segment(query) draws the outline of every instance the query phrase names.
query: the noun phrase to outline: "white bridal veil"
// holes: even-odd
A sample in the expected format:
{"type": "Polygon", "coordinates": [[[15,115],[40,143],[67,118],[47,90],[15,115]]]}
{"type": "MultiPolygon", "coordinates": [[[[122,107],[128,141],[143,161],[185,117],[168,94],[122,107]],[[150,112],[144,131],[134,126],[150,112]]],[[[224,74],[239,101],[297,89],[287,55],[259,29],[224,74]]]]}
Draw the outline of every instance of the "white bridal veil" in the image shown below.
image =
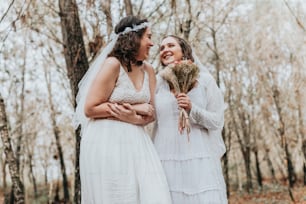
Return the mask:
{"type": "Polygon", "coordinates": [[[85,103],[88,92],[90,87],[92,83],[95,78],[108,54],[111,52],[115,45],[119,36],[131,32],[136,32],[142,29],[149,27],[149,22],[145,22],[138,25],[133,25],[133,27],[126,27],[125,30],[117,34],[112,34],[111,36],[111,40],[108,44],[103,50],[96,58],[90,66],[90,67],[84,76],[79,83],[79,89],[78,93],[76,97],[76,102],[77,104],[74,117],[74,128],[76,129],[80,124],[82,129],[81,135],[82,133],[86,127],[89,120],[90,119],[85,116],[84,109],[85,103]]]}

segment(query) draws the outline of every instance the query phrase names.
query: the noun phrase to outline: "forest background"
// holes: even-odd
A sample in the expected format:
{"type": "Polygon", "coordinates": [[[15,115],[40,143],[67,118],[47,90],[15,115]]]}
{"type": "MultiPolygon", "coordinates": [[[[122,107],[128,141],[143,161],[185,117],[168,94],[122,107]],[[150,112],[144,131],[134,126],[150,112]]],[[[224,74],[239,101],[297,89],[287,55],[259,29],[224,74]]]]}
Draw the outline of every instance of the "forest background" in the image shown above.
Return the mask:
{"type": "Polygon", "coordinates": [[[105,46],[109,40],[114,26],[121,17],[131,14],[147,18],[151,22],[154,45],[148,61],[158,70],[158,45],[165,34],[176,34],[188,40],[193,46],[197,55],[212,73],[223,92],[227,107],[225,111],[225,124],[223,136],[227,149],[222,161],[230,203],[306,203],[306,86],[306,2],[302,0],[159,0],[152,1],[138,0],[85,0],[60,0],[56,1],[40,0],[1,0],[0,9],[0,192],[0,203],[80,203],[80,183],[78,177],[79,130],[75,131],[73,125],[73,113],[78,82],[86,71],[99,50],[105,46]]]}

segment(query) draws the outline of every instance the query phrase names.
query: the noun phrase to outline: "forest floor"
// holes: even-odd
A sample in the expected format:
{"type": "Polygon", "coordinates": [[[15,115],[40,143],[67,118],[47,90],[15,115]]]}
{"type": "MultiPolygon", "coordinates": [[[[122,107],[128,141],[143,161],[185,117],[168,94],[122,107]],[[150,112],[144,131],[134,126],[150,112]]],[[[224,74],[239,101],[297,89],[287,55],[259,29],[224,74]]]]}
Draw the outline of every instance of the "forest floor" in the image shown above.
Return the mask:
{"type": "Polygon", "coordinates": [[[230,204],[284,204],[306,204],[306,186],[300,186],[292,189],[292,192],[295,202],[292,201],[290,197],[288,189],[285,187],[281,187],[265,189],[261,191],[255,191],[249,194],[245,192],[230,192],[229,203],[230,204]]]}
{"type": "MultiPolygon", "coordinates": [[[[245,192],[240,192],[234,191],[230,192],[229,204],[306,204],[306,186],[301,186],[299,187],[295,187],[292,191],[293,197],[294,195],[295,202],[291,201],[289,194],[289,193],[286,187],[274,187],[272,188],[270,187],[261,191],[255,191],[249,194],[245,192]]],[[[3,193],[0,189],[0,204],[4,203],[4,198],[3,193]]]]}

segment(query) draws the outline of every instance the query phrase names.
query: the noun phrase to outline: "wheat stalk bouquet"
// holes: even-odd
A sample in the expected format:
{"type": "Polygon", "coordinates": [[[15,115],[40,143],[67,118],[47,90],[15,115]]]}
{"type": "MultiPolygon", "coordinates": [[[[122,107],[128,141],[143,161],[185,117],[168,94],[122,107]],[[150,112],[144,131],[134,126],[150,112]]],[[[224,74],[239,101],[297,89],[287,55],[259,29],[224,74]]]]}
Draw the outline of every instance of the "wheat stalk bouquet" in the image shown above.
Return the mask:
{"type": "MultiPolygon", "coordinates": [[[[188,60],[184,60],[182,61],[178,61],[165,67],[161,72],[160,70],[160,76],[167,81],[170,87],[170,89],[174,89],[174,94],[183,93],[188,93],[188,92],[194,85],[199,75],[199,69],[192,61],[188,60]]],[[[182,108],[180,108],[179,117],[179,125],[178,123],[179,132],[182,134],[186,127],[188,142],[190,141],[189,132],[190,134],[190,123],[188,114],[186,110],[182,108]]]]}

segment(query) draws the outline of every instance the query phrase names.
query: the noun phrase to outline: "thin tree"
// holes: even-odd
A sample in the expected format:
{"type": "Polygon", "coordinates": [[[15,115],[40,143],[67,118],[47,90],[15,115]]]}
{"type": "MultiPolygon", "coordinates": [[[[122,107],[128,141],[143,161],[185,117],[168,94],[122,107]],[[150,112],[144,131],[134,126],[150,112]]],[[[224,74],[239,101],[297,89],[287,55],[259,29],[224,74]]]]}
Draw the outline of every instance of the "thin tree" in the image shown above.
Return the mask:
{"type": "MultiPolygon", "coordinates": [[[[78,84],[81,79],[87,70],[89,66],[84,43],[82,30],[79,18],[78,9],[76,2],[76,0],[59,0],[60,17],[61,21],[61,27],[63,38],[64,48],[63,46],[66,65],[67,70],[70,81],[72,92],[73,97],[76,97],[78,90],[78,84]]],[[[75,150],[76,157],[75,162],[75,182],[74,193],[75,191],[74,200],[74,204],[79,204],[81,201],[81,191],[79,165],[80,141],[80,127],[75,132],[76,137],[75,150]]]]}
{"type": "Polygon", "coordinates": [[[53,134],[54,134],[56,145],[60,163],[61,170],[63,181],[63,187],[64,201],[67,202],[69,201],[69,189],[67,176],[66,172],[66,168],[64,160],[63,150],[62,145],[60,141],[60,129],[57,123],[56,122],[56,112],[54,103],[52,100],[52,96],[51,79],[51,75],[48,71],[46,67],[44,67],[44,75],[47,86],[48,99],[50,111],[50,116],[53,134]]]}
{"type": "MultiPolygon", "coordinates": [[[[107,28],[107,32],[109,38],[113,29],[112,19],[111,10],[111,0],[104,0],[102,3],[102,9],[106,17],[107,28]]],[[[124,0],[126,1],[128,0],[124,0]]]]}
{"type": "Polygon", "coordinates": [[[186,21],[185,19],[184,21],[181,25],[181,29],[180,29],[183,34],[184,38],[187,40],[189,39],[189,37],[191,30],[191,23],[193,22],[192,20],[191,5],[190,0],[184,0],[186,1],[187,13],[186,21]]]}
{"type": "Polygon", "coordinates": [[[15,0],[12,0],[10,4],[9,5],[9,6],[2,16],[1,15],[0,22],[1,23],[7,15],[9,11],[13,5],[15,0]]]}
{"type": "Polygon", "coordinates": [[[18,169],[17,160],[14,155],[14,154],[10,139],[8,127],[8,119],[7,121],[5,106],[4,101],[1,95],[0,96],[0,134],[4,147],[4,151],[6,156],[6,160],[8,163],[11,178],[13,185],[14,199],[13,203],[16,204],[24,204],[25,202],[24,190],[24,186],[20,178],[20,173],[18,169]]]}
{"type": "Polygon", "coordinates": [[[133,6],[131,0],[124,0],[125,7],[126,15],[133,15],[133,6]]]}
{"type": "MultiPolygon", "coordinates": [[[[221,55],[219,49],[218,40],[219,40],[217,35],[224,25],[229,15],[233,8],[233,6],[229,4],[226,4],[221,10],[225,12],[220,12],[220,17],[218,18],[221,18],[220,22],[216,22],[217,15],[212,17],[213,18],[212,22],[207,22],[206,27],[207,27],[209,31],[213,41],[212,44],[206,43],[207,47],[211,50],[213,55],[213,59],[212,64],[213,62],[216,72],[216,82],[219,88],[221,85],[221,77],[222,62],[221,55]]],[[[229,151],[226,151],[222,158],[223,162],[224,169],[226,181],[227,191],[227,195],[230,196],[229,189],[229,174],[228,176],[229,161],[228,152],[229,151]]],[[[229,147],[231,141],[232,130],[228,130],[228,145],[229,147]]],[[[226,140],[226,132],[225,128],[223,128],[222,133],[222,137],[225,142],[226,140]]],[[[185,0],[189,3],[189,8],[188,13],[190,13],[189,15],[192,15],[191,14],[190,7],[191,9],[190,1],[185,0]]],[[[211,7],[213,15],[215,15],[215,6],[211,7]]],[[[189,24],[188,21],[186,22],[190,29],[190,22],[189,24]]],[[[185,36],[188,33],[184,32],[185,36]]],[[[227,150],[231,149],[227,148],[227,150]]]]}

